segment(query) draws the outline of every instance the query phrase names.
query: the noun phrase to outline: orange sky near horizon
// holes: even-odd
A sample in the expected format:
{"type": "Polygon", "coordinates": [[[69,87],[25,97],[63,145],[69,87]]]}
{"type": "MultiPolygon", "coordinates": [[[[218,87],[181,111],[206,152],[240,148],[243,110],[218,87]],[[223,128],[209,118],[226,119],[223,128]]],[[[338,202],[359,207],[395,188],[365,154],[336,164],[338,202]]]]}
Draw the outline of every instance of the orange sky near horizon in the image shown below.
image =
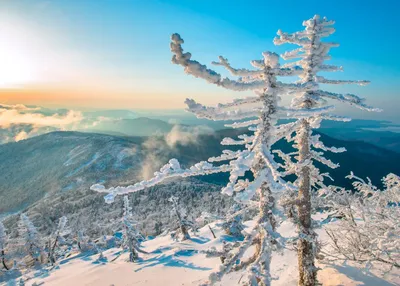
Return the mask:
{"type": "MultiPolygon", "coordinates": [[[[186,93],[182,93],[182,95],[172,94],[166,91],[164,93],[147,91],[119,90],[102,88],[84,87],[75,86],[74,88],[57,86],[50,87],[48,85],[41,87],[35,86],[27,87],[5,88],[0,88],[0,103],[7,104],[17,104],[22,103],[26,105],[34,105],[51,108],[93,109],[185,109],[184,101],[186,97],[204,97],[204,93],[199,91],[191,92],[190,95],[186,93]],[[112,100],[113,96],[117,100],[112,100]]],[[[219,97],[220,93],[212,95],[207,94],[208,102],[211,104],[218,102],[214,99],[219,97]]]]}

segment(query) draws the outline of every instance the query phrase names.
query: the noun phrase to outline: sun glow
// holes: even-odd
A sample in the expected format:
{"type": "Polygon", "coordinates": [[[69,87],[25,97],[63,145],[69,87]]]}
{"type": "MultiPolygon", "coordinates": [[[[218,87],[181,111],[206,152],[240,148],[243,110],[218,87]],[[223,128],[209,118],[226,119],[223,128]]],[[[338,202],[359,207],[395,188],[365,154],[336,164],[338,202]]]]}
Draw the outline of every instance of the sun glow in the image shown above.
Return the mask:
{"type": "Polygon", "coordinates": [[[34,82],[35,80],[35,69],[33,63],[31,59],[23,48],[14,45],[6,42],[0,41],[3,45],[0,45],[0,87],[9,88],[18,87],[24,84],[34,82]]]}
{"type": "Polygon", "coordinates": [[[11,88],[18,87],[37,81],[39,74],[39,64],[35,59],[35,50],[37,50],[36,40],[32,34],[23,30],[13,23],[2,21],[0,25],[0,88],[11,88]]]}

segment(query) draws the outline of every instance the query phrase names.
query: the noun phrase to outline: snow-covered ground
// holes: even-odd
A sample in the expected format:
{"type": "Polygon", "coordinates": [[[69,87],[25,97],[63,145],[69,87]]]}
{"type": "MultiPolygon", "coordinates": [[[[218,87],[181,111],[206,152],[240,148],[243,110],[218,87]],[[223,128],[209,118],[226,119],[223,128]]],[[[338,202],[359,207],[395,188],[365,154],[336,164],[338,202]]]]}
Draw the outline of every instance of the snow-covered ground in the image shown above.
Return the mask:
{"type": "MultiPolygon", "coordinates": [[[[219,258],[207,258],[201,251],[212,247],[221,248],[223,239],[228,240],[233,238],[224,235],[220,228],[214,223],[210,224],[218,237],[214,239],[208,227],[202,227],[197,235],[193,235],[191,240],[177,242],[171,239],[169,235],[157,237],[142,244],[143,249],[150,254],[140,254],[140,261],[133,263],[128,262],[128,253],[120,254],[120,249],[114,248],[108,250],[103,253],[104,259],[99,260],[99,254],[87,255],[76,253],[60,261],[55,269],[48,271],[33,271],[24,275],[25,285],[54,285],[61,286],[82,285],[105,286],[116,285],[145,285],[154,286],[197,285],[207,280],[209,274],[218,268],[221,262],[219,258]]],[[[396,270],[386,275],[377,270],[366,272],[354,264],[319,264],[320,270],[318,276],[319,281],[325,286],[341,285],[350,286],[366,285],[379,286],[400,285],[400,271],[396,270]]],[[[271,283],[275,286],[284,286],[297,285],[297,259],[296,254],[293,250],[285,249],[282,254],[274,254],[272,264],[272,274],[276,279],[271,283]]],[[[244,272],[236,272],[228,274],[219,285],[239,285],[244,272]]],[[[289,222],[283,222],[279,230],[282,235],[288,237],[295,235],[294,226],[289,222]]],[[[328,241],[324,232],[322,228],[318,231],[321,241],[328,241]]],[[[20,278],[15,280],[11,279],[7,285],[18,285],[20,278]]],[[[250,226],[251,221],[245,225],[250,226]]]]}

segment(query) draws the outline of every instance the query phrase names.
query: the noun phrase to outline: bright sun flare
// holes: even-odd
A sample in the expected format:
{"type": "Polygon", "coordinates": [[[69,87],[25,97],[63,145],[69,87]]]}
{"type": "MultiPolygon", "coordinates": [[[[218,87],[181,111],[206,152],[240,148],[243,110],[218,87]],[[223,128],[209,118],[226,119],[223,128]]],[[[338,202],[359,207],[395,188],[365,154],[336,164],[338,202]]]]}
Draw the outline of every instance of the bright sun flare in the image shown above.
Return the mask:
{"type": "Polygon", "coordinates": [[[38,70],[40,66],[38,62],[37,51],[37,41],[33,35],[27,31],[23,30],[13,23],[1,22],[0,23],[0,88],[9,88],[20,87],[28,83],[38,80],[38,70]]]}
{"type": "Polygon", "coordinates": [[[9,45],[1,40],[2,44],[0,47],[0,87],[10,88],[17,87],[24,84],[29,83],[35,80],[34,67],[30,59],[22,48],[11,45],[9,45]]]}

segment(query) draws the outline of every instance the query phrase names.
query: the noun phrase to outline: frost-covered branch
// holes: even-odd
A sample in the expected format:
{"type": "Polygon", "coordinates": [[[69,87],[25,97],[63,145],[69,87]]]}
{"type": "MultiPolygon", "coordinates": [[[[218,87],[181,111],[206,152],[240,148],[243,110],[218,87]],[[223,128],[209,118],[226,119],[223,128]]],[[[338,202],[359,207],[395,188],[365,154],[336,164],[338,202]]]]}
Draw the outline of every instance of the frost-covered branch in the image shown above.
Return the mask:
{"type": "Polygon", "coordinates": [[[238,150],[240,151],[234,151],[236,152],[229,150],[223,150],[223,152],[220,156],[212,157],[211,157],[207,160],[210,162],[217,162],[222,161],[235,159],[239,157],[242,153],[244,151],[238,150]]]}
{"type": "Polygon", "coordinates": [[[214,166],[209,163],[205,161],[196,164],[188,169],[181,169],[179,162],[175,159],[171,159],[168,163],[161,168],[159,172],[155,172],[154,177],[148,180],[142,181],[132,185],[124,187],[122,186],[107,188],[100,184],[95,184],[90,187],[91,190],[102,193],[109,193],[105,197],[105,201],[108,203],[112,203],[116,196],[136,192],[155,185],[160,183],[165,180],[177,177],[186,177],[211,174],[222,172],[228,172],[231,170],[231,166],[228,165],[214,166]]]}
{"type": "Polygon", "coordinates": [[[346,151],[347,150],[343,147],[338,148],[334,147],[326,147],[323,142],[318,139],[320,139],[320,135],[319,134],[310,137],[310,142],[312,146],[318,149],[320,149],[324,151],[329,151],[333,153],[341,153],[346,151]]]}
{"type": "Polygon", "coordinates": [[[380,109],[371,107],[365,104],[365,99],[359,97],[353,94],[341,94],[320,90],[319,90],[315,93],[324,98],[326,98],[333,99],[338,101],[352,105],[356,107],[364,110],[378,112],[382,110],[380,109]]]}
{"type": "Polygon", "coordinates": [[[362,80],[331,80],[321,76],[317,76],[316,78],[318,83],[329,84],[355,84],[359,85],[364,86],[370,83],[370,81],[362,80]]]}
{"type": "Polygon", "coordinates": [[[311,156],[314,160],[318,161],[324,165],[328,166],[330,168],[334,169],[339,167],[339,164],[336,164],[334,163],[329,159],[323,157],[323,152],[317,152],[312,150],[311,152],[311,156]]]}
{"type": "Polygon", "coordinates": [[[297,118],[302,117],[306,117],[313,116],[325,113],[331,111],[335,109],[335,107],[331,105],[332,106],[324,106],[324,107],[308,109],[308,108],[301,109],[285,108],[279,108],[279,110],[287,113],[287,117],[297,118]]]}
{"type": "Polygon", "coordinates": [[[400,178],[394,174],[390,174],[383,179],[385,186],[385,190],[380,190],[369,181],[367,182],[351,174],[348,178],[357,179],[353,184],[357,192],[353,192],[344,190],[338,190],[326,198],[327,203],[331,210],[335,211],[342,218],[325,229],[330,239],[330,245],[325,254],[327,260],[349,260],[364,264],[371,264],[371,262],[380,263],[388,266],[390,271],[393,268],[400,268],[400,242],[398,238],[400,237],[400,229],[398,221],[400,220],[400,191],[399,187],[400,183],[400,178]]]}
{"type": "Polygon", "coordinates": [[[256,125],[260,123],[260,119],[256,119],[254,120],[250,120],[241,122],[237,122],[230,124],[225,124],[225,127],[238,128],[242,128],[251,126],[256,125]]]}
{"type": "Polygon", "coordinates": [[[249,136],[245,134],[241,135],[239,135],[238,138],[242,140],[235,140],[231,138],[227,137],[223,138],[222,142],[221,140],[221,145],[245,145],[249,143],[254,143],[254,141],[256,137],[254,136],[249,136]]]}
{"type": "Polygon", "coordinates": [[[244,76],[259,77],[263,75],[263,71],[261,70],[256,70],[240,69],[236,69],[231,66],[226,58],[219,56],[219,62],[212,62],[213,65],[222,66],[226,68],[232,75],[237,76],[244,76]]]}
{"type": "Polygon", "coordinates": [[[201,104],[192,99],[186,99],[185,102],[188,107],[186,110],[194,114],[199,118],[205,118],[211,120],[217,121],[222,120],[239,120],[254,117],[259,117],[260,112],[260,108],[254,108],[250,110],[246,110],[236,109],[228,111],[220,109],[219,107],[208,107],[201,104]]]}
{"type": "Polygon", "coordinates": [[[191,54],[187,52],[185,54],[181,45],[185,42],[183,40],[178,33],[171,36],[171,43],[170,47],[173,54],[172,62],[179,65],[183,66],[186,73],[205,80],[210,83],[218,85],[228,89],[236,91],[257,90],[262,89],[267,87],[267,83],[263,80],[257,80],[250,82],[242,82],[231,80],[227,78],[222,78],[222,76],[213,70],[209,69],[205,65],[201,64],[197,61],[191,59],[191,54]]]}

